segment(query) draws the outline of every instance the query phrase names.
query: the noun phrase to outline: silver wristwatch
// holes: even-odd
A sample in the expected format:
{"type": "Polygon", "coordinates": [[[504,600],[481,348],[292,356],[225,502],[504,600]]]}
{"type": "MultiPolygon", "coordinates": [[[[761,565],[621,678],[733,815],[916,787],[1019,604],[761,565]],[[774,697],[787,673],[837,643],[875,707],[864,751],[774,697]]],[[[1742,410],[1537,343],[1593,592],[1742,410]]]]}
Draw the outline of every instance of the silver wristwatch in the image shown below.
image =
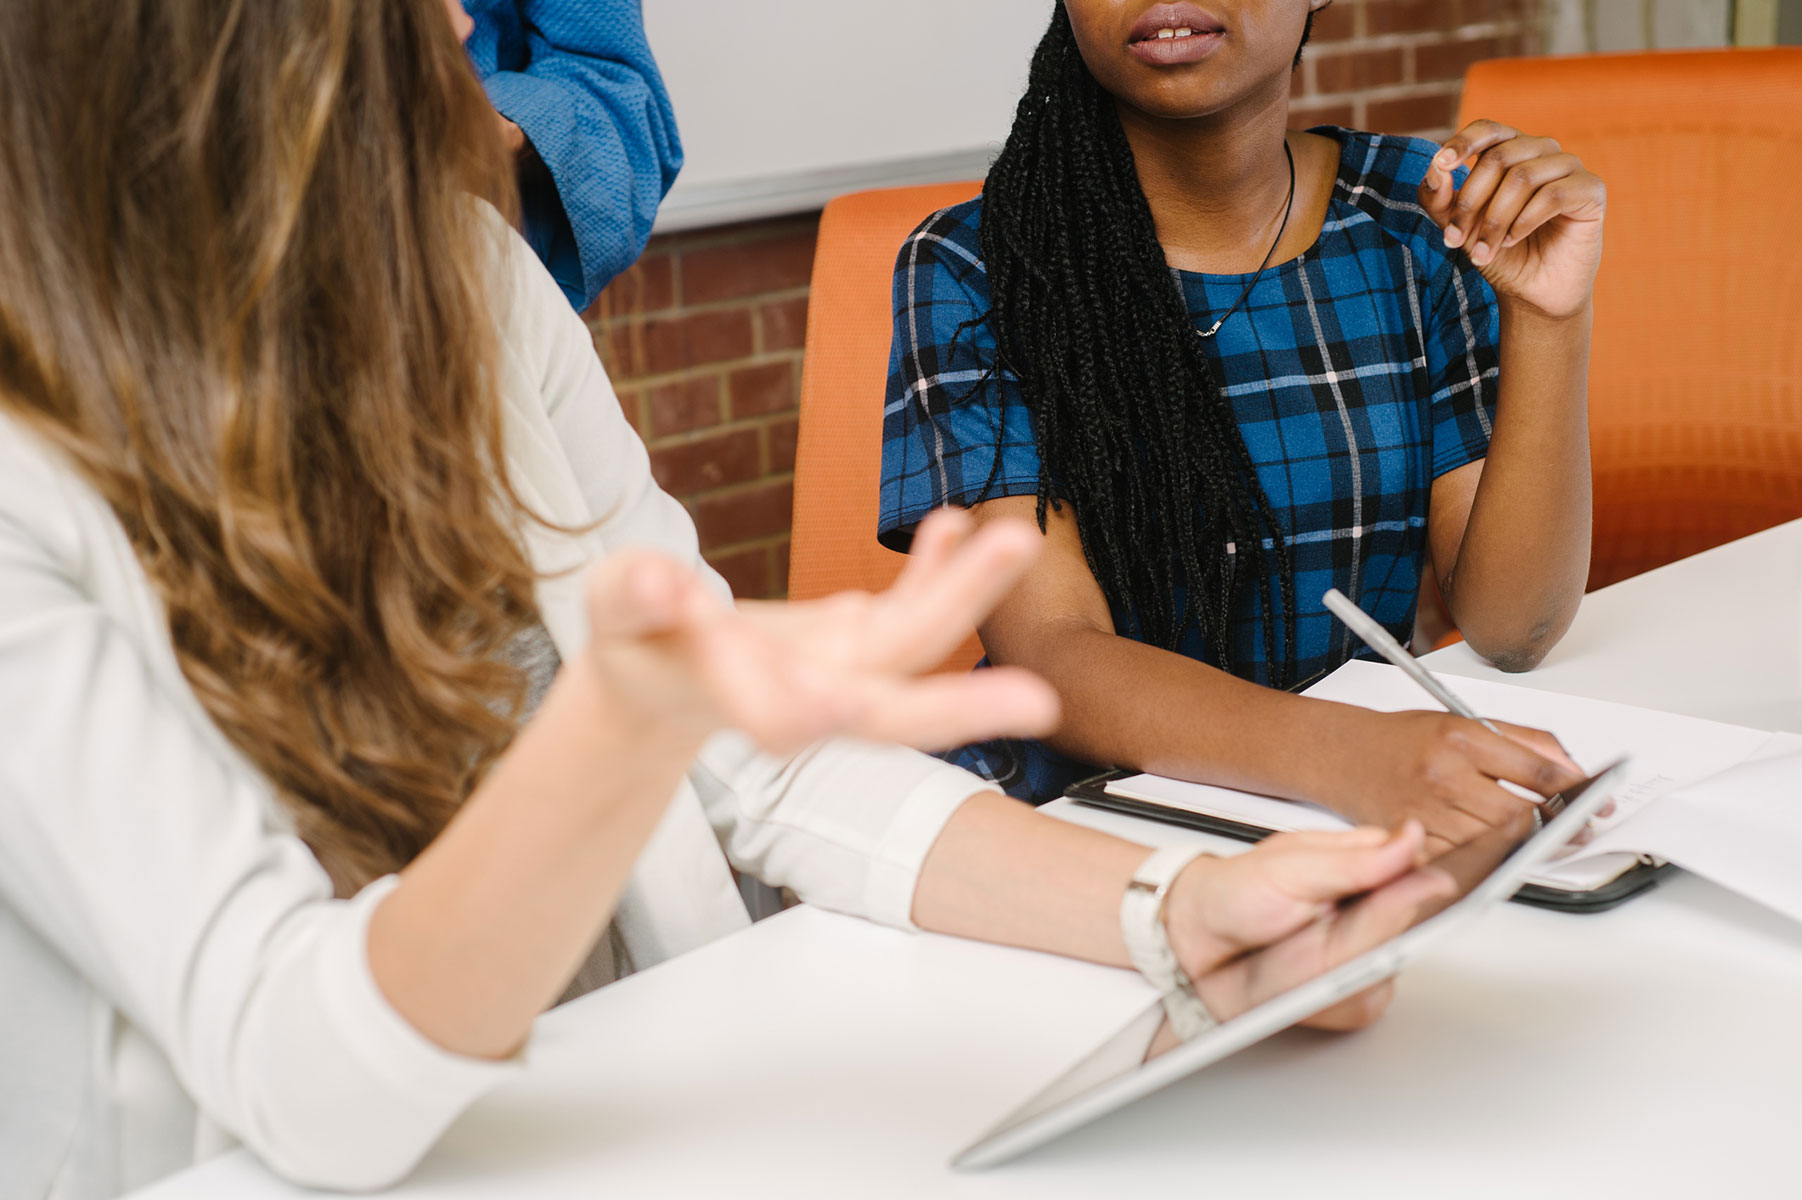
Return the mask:
{"type": "Polygon", "coordinates": [[[1159,994],[1173,1030],[1183,1041],[1192,1038],[1217,1024],[1199,997],[1170,944],[1165,914],[1168,891],[1179,874],[1205,851],[1191,847],[1170,846],[1156,850],[1141,863],[1126,888],[1120,911],[1121,929],[1132,963],[1159,994]]]}

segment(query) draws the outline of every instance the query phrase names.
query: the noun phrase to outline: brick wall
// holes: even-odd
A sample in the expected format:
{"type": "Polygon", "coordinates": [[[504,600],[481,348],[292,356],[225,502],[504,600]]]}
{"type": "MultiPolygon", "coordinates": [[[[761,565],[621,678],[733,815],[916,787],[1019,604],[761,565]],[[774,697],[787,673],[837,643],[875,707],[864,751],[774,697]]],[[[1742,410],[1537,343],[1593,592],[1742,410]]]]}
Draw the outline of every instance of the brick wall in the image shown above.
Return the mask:
{"type": "MultiPolygon", "coordinates": [[[[654,475],[694,515],[704,554],[742,597],[780,596],[785,591],[800,372],[817,215],[808,215],[655,238],[642,260],[607,289],[587,316],[628,418],[649,445],[654,475]]],[[[1546,34],[1545,0],[1337,0],[1317,18],[1314,40],[1297,76],[1293,123],[1299,126],[1324,123],[1441,137],[1451,129],[1464,69],[1481,58],[1540,52],[1546,34]]]]}
{"type": "Polygon", "coordinates": [[[654,238],[642,259],[603,293],[587,317],[628,419],[649,445],[652,471],[660,485],[683,501],[695,519],[703,553],[741,597],[781,596],[786,588],[800,371],[817,220],[817,214],[654,238]]]}
{"type": "Polygon", "coordinates": [[[1402,132],[1441,137],[1452,131],[1464,70],[1485,58],[1541,53],[1545,47],[1548,22],[1547,0],[1336,0],[1316,18],[1314,38],[1297,75],[1292,125],[1332,123],[1386,132],[1402,132]]]}

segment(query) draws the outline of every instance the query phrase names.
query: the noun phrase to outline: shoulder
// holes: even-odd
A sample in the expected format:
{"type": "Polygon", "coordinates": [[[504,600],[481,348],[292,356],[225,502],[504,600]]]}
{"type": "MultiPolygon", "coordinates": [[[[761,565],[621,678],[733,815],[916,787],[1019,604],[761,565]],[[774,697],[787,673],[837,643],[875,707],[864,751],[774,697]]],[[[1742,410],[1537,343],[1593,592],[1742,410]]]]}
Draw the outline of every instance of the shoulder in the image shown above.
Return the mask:
{"type": "Polygon", "coordinates": [[[553,295],[567,308],[547,271],[524,238],[499,211],[486,201],[478,199],[472,202],[474,235],[479,239],[492,286],[512,301],[533,309],[549,303],[553,295]]]}
{"type": "Polygon", "coordinates": [[[490,310],[494,316],[500,354],[522,370],[538,391],[550,391],[559,376],[586,366],[595,355],[594,337],[581,317],[571,307],[558,284],[522,236],[490,205],[477,201],[476,236],[482,241],[490,290],[490,310]]]}
{"type": "Polygon", "coordinates": [[[46,503],[47,496],[67,495],[71,489],[84,489],[86,485],[67,456],[26,419],[0,408],[0,512],[14,522],[32,524],[49,515],[58,506],[46,503]]]}
{"type": "MultiPolygon", "coordinates": [[[[1464,269],[1477,270],[1445,248],[1444,234],[1420,204],[1420,185],[1441,144],[1422,137],[1398,137],[1389,133],[1370,133],[1359,130],[1320,130],[1341,143],[1339,177],[1333,186],[1333,205],[1348,229],[1356,224],[1376,233],[1380,243],[1406,250],[1419,286],[1432,293],[1464,269]]],[[[1463,170],[1455,177],[1463,182],[1463,170]]],[[[1368,236],[1361,243],[1371,245],[1368,236]]]]}
{"type": "Polygon", "coordinates": [[[27,421],[0,408],[0,548],[0,560],[10,569],[23,561],[19,552],[23,546],[33,547],[25,559],[47,554],[69,573],[78,573],[89,556],[89,548],[117,524],[110,508],[82,475],[67,454],[27,421]]]}
{"type": "Polygon", "coordinates": [[[1386,197],[1413,199],[1439,144],[1428,139],[1336,128],[1330,132],[1341,144],[1340,182],[1342,186],[1359,187],[1386,197]]]}
{"type": "Polygon", "coordinates": [[[922,265],[947,267],[960,276],[986,276],[980,249],[981,195],[934,212],[919,224],[904,241],[897,259],[897,273],[917,270],[922,265]]]}
{"type": "Polygon", "coordinates": [[[1382,233],[1409,246],[1417,255],[1437,266],[1447,259],[1440,230],[1419,203],[1418,190],[1439,144],[1431,140],[1345,129],[1322,130],[1342,144],[1334,199],[1368,218],[1382,233]]]}

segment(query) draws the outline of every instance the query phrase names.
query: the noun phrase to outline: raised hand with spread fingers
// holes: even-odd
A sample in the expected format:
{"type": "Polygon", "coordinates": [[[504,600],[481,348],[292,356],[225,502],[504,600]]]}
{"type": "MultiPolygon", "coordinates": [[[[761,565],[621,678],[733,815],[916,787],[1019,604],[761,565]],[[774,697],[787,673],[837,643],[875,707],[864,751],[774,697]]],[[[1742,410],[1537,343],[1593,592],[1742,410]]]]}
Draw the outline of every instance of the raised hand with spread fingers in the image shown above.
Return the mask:
{"type": "Polygon", "coordinates": [[[676,561],[648,552],[622,553],[599,564],[590,582],[591,660],[620,698],[673,728],[686,728],[699,737],[721,728],[741,729],[770,751],[787,752],[836,733],[935,749],[996,736],[1034,736],[1047,732],[1057,721],[1056,695],[1042,680],[1020,669],[1002,668],[957,675],[924,675],[956,647],[1033,560],[1041,540],[1025,522],[987,524],[980,531],[962,511],[944,510],[923,522],[907,565],[892,587],[881,593],[846,592],[811,602],[729,604],[676,561]]]}

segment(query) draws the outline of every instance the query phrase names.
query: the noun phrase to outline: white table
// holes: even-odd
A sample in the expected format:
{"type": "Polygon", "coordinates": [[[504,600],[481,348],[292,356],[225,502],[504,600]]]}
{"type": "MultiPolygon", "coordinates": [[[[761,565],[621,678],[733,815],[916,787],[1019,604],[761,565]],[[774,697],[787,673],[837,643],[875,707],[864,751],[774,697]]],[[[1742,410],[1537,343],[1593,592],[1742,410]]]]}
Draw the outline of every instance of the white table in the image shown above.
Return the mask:
{"type": "MultiPolygon", "coordinates": [[[[549,1014],[527,1076],[472,1109],[398,1194],[410,1197],[773,1197],[848,1200],[870,1197],[1519,1197],[1802,1196],[1802,1163],[1794,1153],[1802,1113],[1802,927],[1687,875],[1609,914],[1569,916],[1509,905],[1408,972],[1386,1020],[1350,1038],[1291,1031],[1007,1166],[972,1176],[949,1172],[946,1157],[1136,1012],[1148,993],[1128,974],[1021,952],[887,930],[799,908],[549,1014]]],[[[1802,733],[1802,521],[1602,591],[1587,599],[1575,628],[1539,671],[1512,681],[1802,733]]],[[[238,1152],[140,1193],[140,1200],[256,1200],[297,1195],[238,1152]]],[[[1150,840],[1198,836],[1061,804],[1062,815],[1150,840]]],[[[1437,668],[1471,676],[1491,673],[1465,649],[1437,654],[1437,668]]]]}

